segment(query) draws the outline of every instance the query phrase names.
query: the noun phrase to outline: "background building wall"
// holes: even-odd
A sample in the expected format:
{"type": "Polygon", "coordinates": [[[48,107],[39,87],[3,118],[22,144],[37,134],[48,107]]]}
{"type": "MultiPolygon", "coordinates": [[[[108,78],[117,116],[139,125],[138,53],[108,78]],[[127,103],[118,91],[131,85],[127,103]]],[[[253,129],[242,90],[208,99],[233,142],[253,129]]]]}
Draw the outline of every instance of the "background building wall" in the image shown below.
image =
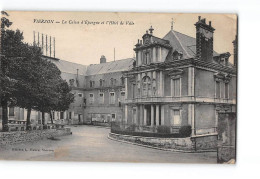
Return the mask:
{"type": "Polygon", "coordinates": [[[196,104],[195,107],[195,127],[199,129],[204,128],[212,128],[216,127],[215,124],[216,124],[215,107],[212,103],[212,105],[208,104],[196,104]]]}
{"type": "Polygon", "coordinates": [[[214,72],[204,70],[196,68],[195,69],[195,96],[203,97],[214,98],[215,96],[215,87],[214,72]]]}

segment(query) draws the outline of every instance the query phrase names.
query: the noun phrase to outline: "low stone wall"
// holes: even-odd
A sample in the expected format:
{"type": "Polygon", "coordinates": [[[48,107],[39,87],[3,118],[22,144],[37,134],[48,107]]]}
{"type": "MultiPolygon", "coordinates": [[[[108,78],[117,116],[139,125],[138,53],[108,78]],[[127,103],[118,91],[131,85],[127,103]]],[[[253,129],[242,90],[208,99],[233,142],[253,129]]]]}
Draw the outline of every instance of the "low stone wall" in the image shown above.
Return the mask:
{"type": "Polygon", "coordinates": [[[213,150],[217,151],[217,133],[213,133],[213,134],[200,135],[192,137],[191,138],[192,142],[193,140],[194,150],[197,151],[209,150],[213,150]]]}
{"type": "Polygon", "coordinates": [[[147,145],[164,149],[172,149],[179,150],[190,151],[193,149],[192,142],[189,137],[185,138],[167,138],[149,137],[133,136],[127,135],[123,135],[112,133],[111,134],[110,132],[109,137],[116,140],[126,141],[140,144],[147,145]]]}
{"type": "Polygon", "coordinates": [[[125,141],[133,143],[140,144],[153,147],[164,149],[175,150],[187,152],[211,151],[216,151],[216,149],[217,139],[215,135],[203,136],[194,137],[178,138],[166,138],[150,137],[134,136],[128,135],[124,135],[112,133],[110,133],[108,137],[119,141],[125,141]]]}
{"type": "Polygon", "coordinates": [[[70,128],[62,128],[60,129],[50,129],[42,130],[24,131],[6,132],[0,132],[0,146],[5,145],[10,145],[18,143],[22,143],[25,142],[38,140],[46,138],[55,137],[61,136],[68,135],[72,134],[70,128]]]}

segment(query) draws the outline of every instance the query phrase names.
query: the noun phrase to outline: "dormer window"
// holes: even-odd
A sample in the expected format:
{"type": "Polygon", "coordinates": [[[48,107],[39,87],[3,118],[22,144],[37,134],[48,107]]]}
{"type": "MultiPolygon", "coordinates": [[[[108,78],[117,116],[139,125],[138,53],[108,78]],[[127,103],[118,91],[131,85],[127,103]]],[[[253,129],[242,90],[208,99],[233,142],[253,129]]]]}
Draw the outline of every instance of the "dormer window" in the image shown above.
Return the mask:
{"type": "Polygon", "coordinates": [[[101,79],[100,80],[100,87],[104,87],[104,84],[105,80],[101,79]]]}
{"type": "Polygon", "coordinates": [[[90,80],[92,81],[90,81],[90,86],[91,88],[95,87],[95,81],[90,80]]]}
{"type": "Polygon", "coordinates": [[[110,84],[111,86],[115,86],[116,84],[116,79],[112,78],[110,80],[110,84]]]}
{"type": "Polygon", "coordinates": [[[123,76],[121,78],[121,85],[124,85],[125,84],[125,80],[123,76]]]}

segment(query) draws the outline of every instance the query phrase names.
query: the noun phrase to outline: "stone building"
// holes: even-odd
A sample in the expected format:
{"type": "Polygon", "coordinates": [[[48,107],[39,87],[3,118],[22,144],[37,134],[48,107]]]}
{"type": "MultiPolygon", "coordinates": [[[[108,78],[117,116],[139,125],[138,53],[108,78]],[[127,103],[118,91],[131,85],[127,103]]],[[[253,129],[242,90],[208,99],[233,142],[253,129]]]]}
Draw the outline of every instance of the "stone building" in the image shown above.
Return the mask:
{"type": "MultiPolygon", "coordinates": [[[[73,103],[72,103],[67,111],[53,111],[52,117],[53,116],[55,123],[64,124],[96,124],[100,125],[104,124],[108,125],[110,121],[122,120],[123,111],[121,103],[124,102],[125,94],[123,72],[124,72],[132,68],[134,60],[133,58],[124,59],[110,62],[106,62],[105,56],[100,57],[100,64],[93,64],[88,66],[74,63],[56,58],[45,56],[43,58],[50,60],[60,69],[62,79],[66,80],[71,87],[75,98],[73,103]]],[[[26,122],[27,110],[17,107],[9,107],[9,121],[14,123],[19,122],[26,122]]],[[[34,125],[41,124],[42,117],[41,112],[32,110],[31,115],[31,123],[34,125]]],[[[45,117],[45,123],[50,122],[50,116],[46,112],[45,117]]],[[[1,109],[0,107],[0,121],[1,119],[1,109]]]]}
{"type": "MultiPolygon", "coordinates": [[[[156,37],[153,33],[154,29],[151,27],[135,45],[136,59],[131,58],[109,62],[108,63],[103,55],[100,59],[100,64],[94,64],[87,66],[45,56],[42,58],[47,58],[57,65],[62,72],[61,77],[67,81],[72,88],[76,100],[70,106],[69,110],[62,112],[54,112],[54,119],[56,123],[70,124],[105,124],[114,121],[141,126],[151,127],[158,126],[170,126],[173,130],[178,129],[182,126],[191,126],[192,130],[192,136],[203,134],[214,134],[218,125],[218,114],[236,113],[236,67],[229,62],[230,53],[218,53],[213,50],[213,35],[215,30],[212,26],[210,21],[207,25],[206,19],[199,18],[195,25],[196,34],[196,38],[191,37],[171,29],[163,38],[156,37]]],[[[9,120],[24,121],[26,118],[26,110],[18,108],[9,108],[9,120]]],[[[34,123],[40,123],[41,119],[40,112],[32,111],[31,118],[34,123]]],[[[47,122],[50,116],[46,114],[47,122]]],[[[236,46],[236,40],[233,45],[236,46]]]]}
{"type": "Polygon", "coordinates": [[[103,55],[100,59],[100,64],[94,64],[87,66],[86,77],[86,85],[85,96],[87,100],[86,109],[84,113],[85,115],[85,122],[88,123],[100,124],[103,123],[108,123],[112,121],[121,121],[123,113],[122,104],[125,99],[125,85],[124,81],[123,72],[127,71],[132,68],[133,63],[134,59],[132,58],[114,61],[110,62],[106,62],[106,59],[103,55]]]}
{"type": "Polygon", "coordinates": [[[196,38],[191,37],[171,29],[162,39],[153,35],[154,28],[151,27],[136,44],[134,50],[136,53],[136,65],[125,74],[125,91],[126,99],[124,104],[124,114],[123,119],[125,123],[148,127],[159,126],[171,126],[173,131],[183,126],[191,126],[192,132],[192,136],[203,134],[215,134],[218,123],[218,113],[232,113],[236,112],[236,69],[229,61],[230,53],[218,53],[213,50],[213,35],[215,30],[212,26],[211,21],[207,24],[205,19],[199,18],[195,25],[196,34],[196,38]]]}

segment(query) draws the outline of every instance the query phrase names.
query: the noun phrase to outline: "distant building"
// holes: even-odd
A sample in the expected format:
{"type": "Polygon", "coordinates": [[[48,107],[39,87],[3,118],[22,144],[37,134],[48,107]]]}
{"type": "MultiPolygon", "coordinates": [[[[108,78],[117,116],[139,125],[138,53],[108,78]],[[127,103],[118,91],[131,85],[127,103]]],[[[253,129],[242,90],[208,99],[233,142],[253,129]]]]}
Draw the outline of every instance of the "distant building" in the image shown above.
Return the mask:
{"type": "MultiPolygon", "coordinates": [[[[87,66],[66,61],[46,56],[43,56],[43,58],[50,60],[60,69],[62,78],[67,81],[72,90],[73,95],[74,93],[74,102],[72,103],[67,111],[53,111],[52,114],[55,123],[66,124],[86,124],[109,125],[110,121],[122,120],[123,110],[121,103],[124,102],[125,96],[125,88],[123,72],[127,71],[132,68],[134,60],[133,58],[126,59],[109,62],[106,62],[105,56],[100,57],[100,64],[95,64],[87,66]]],[[[26,121],[27,111],[28,110],[16,107],[9,107],[9,122],[26,121]]],[[[34,126],[36,124],[41,124],[42,117],[41,112],[32,110],[31,115],[31,122],[34,126]]],[[[46,112],[45,117],[46,123],[50,122],[50,116],[46,112]]],[[[0,120],[2,117],[0,109],[0,120]]]]}
{"type": "Polygon", "coordinates": [[[134,59],[131,58],[109,62],[108,63],[103,55],[100,60],[100,64],[95,64],[87,66],[86,79],[85,98],[87,99],[86,108],[84,112],[85,116],[85,123],[92,123],[97,124],[104,123],[108,123],[112,121],[122,121],[123,112],[122,103],[124,103],[125,97],[125,83],[123,75],[123,72],[130,70],[132,67],[134,59]]]}

